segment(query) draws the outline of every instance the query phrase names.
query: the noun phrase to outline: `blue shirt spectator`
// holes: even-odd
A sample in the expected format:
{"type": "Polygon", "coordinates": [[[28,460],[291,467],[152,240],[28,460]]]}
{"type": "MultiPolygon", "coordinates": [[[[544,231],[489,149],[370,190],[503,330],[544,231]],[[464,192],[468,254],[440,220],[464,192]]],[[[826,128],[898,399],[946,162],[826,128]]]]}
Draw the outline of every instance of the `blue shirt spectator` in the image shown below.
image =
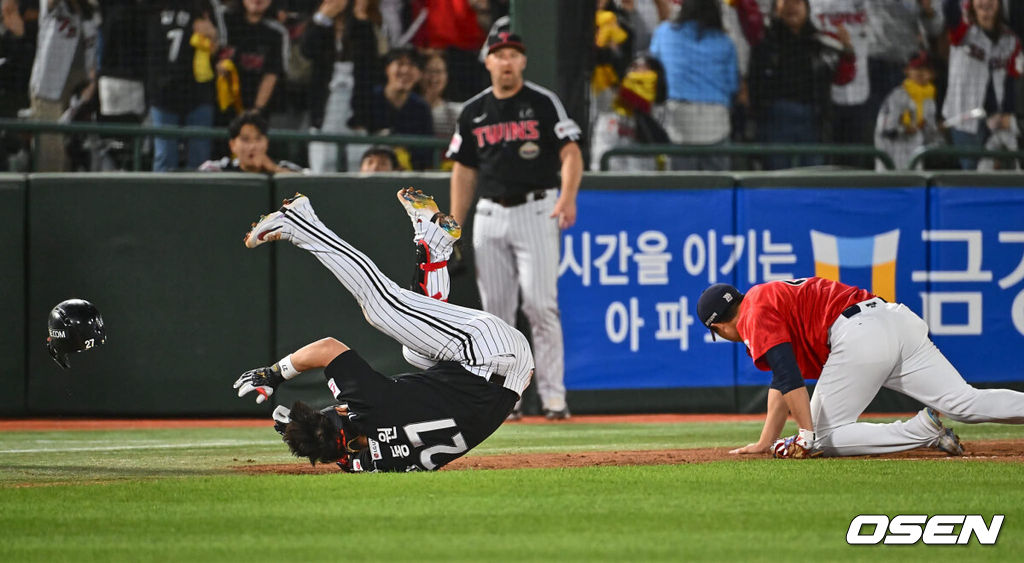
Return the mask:
{"type": "Polygon", "coordinates": [[[726,33],[715,30],[701,29],[696,21],[687,21],[681,24],[662,22],[655,31],[651,43],[651,53],[661,61],[666,72],[669,99],[716,104],[730,106],[732,96],[738,90],[739,73],[735,48],[726,33]]]}

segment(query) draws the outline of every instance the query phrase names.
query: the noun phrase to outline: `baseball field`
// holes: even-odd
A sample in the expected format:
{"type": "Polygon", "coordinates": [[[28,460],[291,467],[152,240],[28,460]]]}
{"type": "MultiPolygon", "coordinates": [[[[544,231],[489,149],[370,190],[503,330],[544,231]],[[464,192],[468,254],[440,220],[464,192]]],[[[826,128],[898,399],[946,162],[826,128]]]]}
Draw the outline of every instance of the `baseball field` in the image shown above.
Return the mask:
{"type": "Polygon", "coordinates": [[[753,441],[760,429],[759,417],[650,416],[646,417],[576,417],[562,424],[531,420],[506,425],[469,454],[438,473],[344,475],[333,466],[312,467],[290,456],[268,421],[237,420],[77,421],[0,421],[0,561],[313,561],[708,560],[717,561],[974,560],[1015,561],[1024,550],[1024,426],[954,425],[968,452],[960,459],[924,449],[886,457],[792,460],[729,456],[727,449],[753,441]],[[850,522],[859,514],[910,515],[980,515],[990,525],[995,515],[1005,515],[995,545],[982,545],[976,535],[965,545],[847,545],[850,522]]]}

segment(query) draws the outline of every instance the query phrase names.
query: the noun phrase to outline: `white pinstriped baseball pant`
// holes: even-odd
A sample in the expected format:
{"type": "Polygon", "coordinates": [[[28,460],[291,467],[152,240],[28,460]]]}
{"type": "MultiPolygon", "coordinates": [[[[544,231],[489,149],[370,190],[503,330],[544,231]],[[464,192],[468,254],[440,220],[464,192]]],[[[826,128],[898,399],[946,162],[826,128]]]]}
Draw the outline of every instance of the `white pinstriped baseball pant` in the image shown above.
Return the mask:
{"type": "MultiPolygon", "coordinates": [[[[282,209],[289,225],[280,232],[296,246],[312,253],[346,288],[356,299],[370,324],[403,345],[405,358],[418,367],[428,368],[438,361],[457,361],[470,372],[485,378],[495,374],[505,377],[503,386],[521,395],[529,383],[534,365],[534,360],[525,336],[513,327],[491,314],[451,304],[407,290],[385,276],[367,256],[353,247],[324,225],[309,205],[296,209],[282,209]]],[[[428,243],[434,243],[432,250],[442,256],[445,250],[438,245],[440,228],[432,223],[422,227],[428,243]]]]}
{"type": "Polygon", "coordinates": [[[564,344],[557,297],[557,287],[560,237],[557,219],[550,217],[558,196],[558,189],[548,189],[544,198],[508,208],[482,197],[476,207],[473,236],[478,287],[484,309],[513,326],[521,294],[523,311],[530,324],[537,365],[536,375],[538,394],[545,409],[558,410],[565,408],[564,363],[564,344]]]}

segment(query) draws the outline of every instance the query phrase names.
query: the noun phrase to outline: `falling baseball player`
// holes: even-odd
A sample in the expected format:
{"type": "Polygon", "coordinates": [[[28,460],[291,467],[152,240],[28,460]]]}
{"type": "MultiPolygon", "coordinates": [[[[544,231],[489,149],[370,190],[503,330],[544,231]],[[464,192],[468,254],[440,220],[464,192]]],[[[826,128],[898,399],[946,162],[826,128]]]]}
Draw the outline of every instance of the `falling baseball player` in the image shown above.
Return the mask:
{"type": "Polygon", "coordinates": [[[511,411],[532,377],[535,362],[526,338],[520,332],[491,314],[447,303],[447,273],[443,265],[462,231],[456,221],[439,212],[433,199],[413,189],[399,190],[398,197],[413,221],[416,242],[429,251],[423,290],[432,297],[405,289],[386,277],[369,258],[326,227],[316,215],[308,198],[299,194],[285,201],[280,210],[262,217],[244,237],[248,248],[283,239],[311,253],[333,273],[358,302],[370,324],[402,344],[405,359],[423,371],[388,378],[375,371],[358,353],[336,339],[326,338],[307,345],[270,366],[247,371],[234,384],[240,397],[255,391],[257,404],[265,401],[279,385],[310,369],[323,368],[328,387],[338,403],[319,412],[299,401],[290,410],[279,406],[275,413],[276,426],[294,455],[316,462],[336,462],[345,472],[435,470],[468,452],[496,430],[511,411]]]}
{"type": "Polygon", "coordinates": [[[766,420],[759,440],[730,453],[743,454],[771,452],[777,457],[843,456],[890,453],[921,447],[935,447],[953,456],[964,453],[958,437],[939,420],[939,412],[955,421],[969,423],[992,422],[1024,424],[1024,393],[1001,389],[980,390],[969,385],[929,339],[927,324],[903,304],[889,303],[863,289],[822,278],[812,277],[754,285],[745,295],[729,284],[714,284],[703,292],[697,304],[699,319],[713,334],[733,342],[743,342],[758,369],[774,372],[768,395],[766,420]],[[856,421],[882,386],[921,401],[926,407],[910,420],[881,424],[856,421]],[[797,436],[778,439],[790,413],[800,427],[797,436]],[[812,398],[808,395],[804,379],[818,379],[812,398]]]}

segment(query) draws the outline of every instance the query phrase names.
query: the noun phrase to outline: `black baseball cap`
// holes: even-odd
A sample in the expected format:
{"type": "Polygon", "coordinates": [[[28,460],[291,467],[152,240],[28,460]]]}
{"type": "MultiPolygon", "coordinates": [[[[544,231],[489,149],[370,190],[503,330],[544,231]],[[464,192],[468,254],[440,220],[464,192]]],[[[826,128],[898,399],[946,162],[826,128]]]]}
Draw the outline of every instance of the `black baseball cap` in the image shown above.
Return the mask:
{"type": "MultiPolygon", "coordinates": [[[[700,321],[710,330],[712,324],[719,321],[732,305],[742,300],[743,295],[734,287],[728,284],[720,283],[711,286],[702,293],[697,304],[697,314],[700,321]]],[[[715,339],[714,330],[712,332],[713,341],[715,339]]]]}
{"type": "Polygon", "coordinates": [[[487,53],[490,54],[497,50],[506,47],[514,48],[524,54],[526,53],[526,47],[519,35],[506,31],[500,31],[489,36],[487,42],[487,53]]]}

